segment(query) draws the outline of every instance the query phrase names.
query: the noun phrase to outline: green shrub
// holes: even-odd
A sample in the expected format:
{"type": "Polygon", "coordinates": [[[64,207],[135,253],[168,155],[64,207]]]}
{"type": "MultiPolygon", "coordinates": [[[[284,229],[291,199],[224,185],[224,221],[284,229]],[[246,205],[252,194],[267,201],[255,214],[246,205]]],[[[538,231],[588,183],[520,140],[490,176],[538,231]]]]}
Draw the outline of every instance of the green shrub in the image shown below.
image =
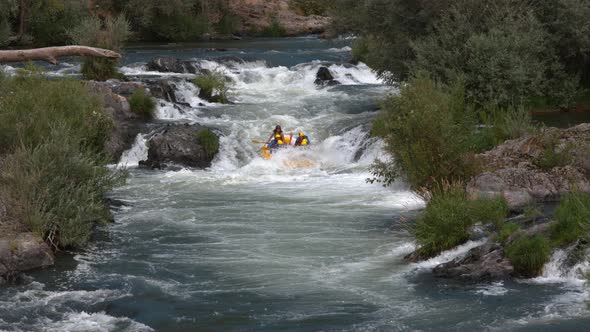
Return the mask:
{"type": "Polygon", "coordinates": [[[110,216],[108,207],[104,201],[105,194],[120,180],[119,176],[111,173],[105,166],[105,160],[97,159],[95,152],[81,150],[79,144],[67,129],[69,125],[64,122],[56,127],[41,144],[35,147],[24,148],[20,147],[6,158],[0,181],[2,195],[8,200],[12,217],[22,222],[32,230],[57,248],[84,247],[91,235],[93,226],[98,222],[108,222],[110,216]]]}
{"type": "Polygon", "coordinates": [[[213,102],[228,103],[228,96],[229,84],[227,80],[224,75],[219,71],[215,70],[210,73],[198,76],[192,82],[200,89],[199,96],[200,97],[209,101],[213,102]]]}
{"type": "Polygon", "coordinates": [[[9,38],[11,36],[11,32],[10,25],[7,19],[4,19],[1,15],[0,17],[0,46],[4,46],[4,45],[8,44],[9,38]]]}
{"type": "Polygon", "coordinates": [[[197,138],[200,144],[203,148],[205,152],[209,157],[213,157],[218,153],[219,149],[219,139],[210,129],[206,129],[199,132],[198,131],[197,138]]]}
{"type": "Polygon", "coordinates": [[[499,232],[498,241],[502,243],[503,243],[513,234],[519,230],[520,230],[520,225],[513,222],[508,222],[503,225],[499,232]]]}
{"type": "Polygon", "coordinates": [[[480,152],[489,150],[507,140],[519,138],[534,132],[536,128],[533,124],[529,111],[523,107],[510,107],[506,108],[492,107],[488,107],[484,111],[480,112],[480,116],[483,126],[473,137],[474,150],[480,152]]]}
{"type": "Polygon", "coordinates": [[[179,14],[172,16],[161,16],[158,20],[153,22],[153,26],[150,27],[150,34],[154,35],[157,40],[181,42],[193,41],[198,40],[201,36],[209,31],[209,23],[206,17],[202,16],[196,16],[189,14],[179,14]]]}
{"type": "Polygon", "coordinates": [[[225,13],[219,21],[215,26],[218,33],[222,35],[230,35],[235,32],[238,28],[238,24],[239,22],[237,17],[229,13],[225,13]]]}
{"type": "Polygon", "coordinates": [[[533,160],[533,164],[543,170],[547,171],[557,167],[563,167],[573,163],[573,153],[572,155],[573,146],[570,142],[564,146],[559,146],[559,139],[555,134],[541,137],[541,142],[543,149],[541,155],[533,160]]]}
{"type": "Polygon", "coordinates": [[[145,119],[152,119],[156,108],[156,104],[153,98],[147,95],[144,88],[139,88],[134,91],[129,100],[131,111],[145,119]]]}
{"type": "Polygon", "coordinates": [[[81,72],[84,78],[88,80],[104,81],[115,78],[118,79],[125,79],[125,76],[119,72],[117,67],[118,61],[105,58],[91,57],[86,57],[82,65],[81,72]]]}
{"type": "Polygon", "coordinates": [[[66,5],[60,4],[56,1],[39,1],[37,4],[32,6],[29,20],[30,24],[30,32],[32,36],[34,44],[38,46],[63,45],[68,42],[68,35],[67,31],[76,27],[87,13],[85,6],[82,2],[75,1],[71,1],[66,5]]]}
{"type": "Polygon", "coordinates": [[[494,225],[498,229],[502,226],[509,213],[509,207],[505,198],[500,196],[501,197],[489,198],[485,199],[481,198],[474,201],[470,202],[470,207],[473,219],[477,222],[494,225]]]}
{"type": "MultiPolygon", "coordinates": [[[[68,35],[75,44],[111,49],[119,52],[123,47],[130,34],[130,26],[124,15],[113,18],[107,18],[103,23],[98,17],[90,17],[84,20],[76,28],[68,30],[68,35]]],[[[104,58],[86,57],[82,66],[81,71],[85,79],[103,81],[113,78],[124,79],[125,77],[119,72],[117,67],[118,61],[104,58]]]]}
{"type": "Polygon", "coordinates": [[[469,239],[469,231],[474,224],[478,222],[496,222],[495,218],[502,219],[506,216],[492,210],[492,206],[502,205],[499,200],[486,200],[472,201],[468,200],[461,185],[453,185],[443,190],[437,191],[429,202],[426,208],[418,218],[414,227],[413,233],[420,247],[419,248],[420,255],[427,258],[432,257],[442,252],[453,248],[465,242],[469,239]],[[485,212],[490,212],[497,217],[484,215],[485,212]]]}
{"type": "Polygon", "coordinates": [[[401,87],[399,95],[390,97],[384,102],[382,110],[373,127],[373,133],[384,138],[386,151],[394,158],[388,162],[376,162],[371,170],[376,177],[370,181],[381,181],[387,186],[402,175],[413,189],[435,189],[443,182],[466,181],[477,172],[478,166],[471,151],[475,119],[474,113],[470,107],[464,103],[464,94],[460,82],[451,88],[436,83],[426,74],[420,73],[407,84],[401,87]]]}
{"type": "Polygon", "coordinates": [[[562,246],[570,244],[579,239],[585,236],[590,225],[590,194],[577,192],[573,192],[564,196],[555,212],[555,217],[556,221],[551,230],[551,239],[554,246],[562,246]]]}
{"type": "Polygon", "coordinates": [[[38,73],[30,73],[20,72],[17,77],[5,79],[0,89],[0,154],[13,152],[19,147],[30,149],[40,145],[44,142],[47,136],[57,124],[67,123],[71,135],[77,137],[83,146],[97,152],[101,152],[105,141],[108,137],[113,124],[112,119],[106,114],[98,97],[91,93],[87,87],[80,81],[66,79],[62,80],[48,80],[38,73]]]}
{"type": "Polygon", "coordinates": [[[261,36],[268,37],[282,37],[286,35],[287,33],[286,29],[275,16],[271,20],[271,21],[269,26],[265,28],[260,32],[261,36]]]}
{"type": "Polygon", "coordinates": [[[48,80],[37,73],[20,73],[17,77],[5,79],[0,87],[0,153],[6,155],[0,177],[0,194],[7,203],[11,217],[22,222],[56,247],[81,247],[89,240],[93,223],[108,221],[109,209],[104,203],[104,194],[121,179],[120,174],[113,174],[106,167],[107,160],[103,156],[102,149],[112,127],[112,121],[101,106],[99,99],[80,81],[68,80],[48,80]]]}
{"type": "Polygon", "coordinates": [[[506,247],[506,256],[511,262],[516,272],[525,277],[534,277],[539,275],[542,271],[544,264],[549,260],[551,251],[548,242],[544,237],[538,235],[532,238],[523,236],[517,239],[506,247]]]}
{"type": "Polygon", "coordinates": [[[336,4],[336,0],[289,0],[289,6],[294,9],[299,10],[305,15],[326,15],[331,8],[336,4]]]}

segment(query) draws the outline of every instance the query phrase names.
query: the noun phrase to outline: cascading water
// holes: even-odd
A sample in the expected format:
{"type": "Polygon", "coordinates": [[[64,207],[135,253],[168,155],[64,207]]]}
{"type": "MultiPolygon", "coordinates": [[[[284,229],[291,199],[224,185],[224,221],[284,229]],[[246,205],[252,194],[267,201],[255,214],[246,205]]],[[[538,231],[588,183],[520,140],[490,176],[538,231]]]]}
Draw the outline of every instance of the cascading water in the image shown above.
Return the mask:
{"type": "MultiPolygon", "coordinates": [[[[172,81],[179,104],[158,100],[158,120],[196,122],[222,131],[220,151],[209,170],[151,171],[133,168],[146,156],[145,135],[138,136],[133,148],[122,156],[119,166],[129,167],[129,183],[113,191],[115,224],[100,229],[90,249],[61,258],[56,268],[31,274],[32,284],[0,290],[0,331],[264,331],[551,330],[558,326],[577,331],[589,321],[585,304],[588,298],[580,273],[563,272],[563,253],[556,252],[543,277],[529,281],[470,284],[434,279],[429,271],[432,266],[462,255],[481,242],[471,242],[420,264],[407,264],[402,257],[415,249],[405,221],[424,205],[399,182],[389,189],[367,183],[370,165],[375,158],[384,158],[382,142],[368,135],[379,99],[396,90],[383,85],[367,66],[342,64],[349,56],[348,39],[334,42],[310,38],[295,38],[220,45],[228,49],[226,57],[240,57],[247,61],[216,60],[217,53],[189,47],[174,49],[136,49],[128,54],[122,69],[128,76],[160,76],[172,81]],[[170,55],[194,60],[199,69],[217,70],[232,79],[231,105],[211,104],[199,99],[190,74],[146,72],[144,65],[154,55],[170,55]],[[277,123],[287,132],[305,131],[313,143],[309,148],[279,151],[270,161],[260,158],[260,145],[251,142],[266,140],[277,123]],[[314,86],[315,74],[321,65],[326,65],[342,85],[322,88],[314,86]],[[310,160],[306,167],[288,167],[293,159],[310,160]]],[[[75,66],[54,75],[69,75],[75,66]]],[[[574,268],[585,272],[585,265],[574,268]]]]}

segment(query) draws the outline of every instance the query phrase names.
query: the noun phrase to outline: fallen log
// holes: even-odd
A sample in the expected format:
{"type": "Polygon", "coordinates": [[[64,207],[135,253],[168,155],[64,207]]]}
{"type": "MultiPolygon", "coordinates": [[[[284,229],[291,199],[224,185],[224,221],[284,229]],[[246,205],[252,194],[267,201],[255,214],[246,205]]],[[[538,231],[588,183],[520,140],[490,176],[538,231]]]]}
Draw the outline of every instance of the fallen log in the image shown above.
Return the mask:
{"type": "Polygon", "coordinates": [[[81,56],[88,57],[88,56],[105,58],[116,59],[121,57],[120,54],[111,50],[77,45],[68,46],[51,47],[23,50],[0,50],[0,63],[38,61],[45,61],[54,65],[58,63],[57,59],[66,56],[81,56]]]}

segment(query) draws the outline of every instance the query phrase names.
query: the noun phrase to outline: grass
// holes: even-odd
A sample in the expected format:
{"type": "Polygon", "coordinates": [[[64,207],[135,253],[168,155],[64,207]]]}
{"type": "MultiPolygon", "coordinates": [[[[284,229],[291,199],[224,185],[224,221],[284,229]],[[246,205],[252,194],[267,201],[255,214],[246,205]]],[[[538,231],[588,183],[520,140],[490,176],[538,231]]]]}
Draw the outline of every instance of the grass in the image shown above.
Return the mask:
{"type": "Polygon", "coordinates": [[[156,106],[154,99],[146,94],[145,89],[141,88],[136,89],[130,97],[129,100],[131,111],[145,119],[153,119],[156,106]]]}
{"type": "Polygon", "coordinates": [[[573,192],[565,196],[561,201],[555,212],[556,225],[555,223],[551,230],[551,238],[553,246],[558,247],[568,245],[585,236],[590,225],[590,194],[577,192],[573,192]]]}
{"type": "Polygon", "coordinates": [[[14,78],[4,79],[0,87],[0,153],[4,155],[3,171],[0,175],[0,194],[7,203],[10,217],[21,222],[56,248],[83,247],[90,237],[93,226],[98,222],[108,222],[110,212],[104,202],[104,194],[122,179],[121,174],[112,173],[106,168],[107,160],[103,155],[102,149],[112,127],[112,121],[103,109],[97,97],[81,81],[65,80],[48,80],[38,73],[21,74],[14,78]]]}
{"type": "Polygon", "coordinates": [[[118,71],[117,62],[116,60],[94,57],[87,57],[84,61],[81,70],[84,79],[88,80],[105,81],[109,79],[120,79],[124,80],[125,76],[118,71]]]}
{"type": "Polygon", "coordinates": [[[516,272],[524,277],[529,278],[538,276],[542,271],[544,264],[549,260],[551,251],[548,241],[543,237],[539,235],[532,237],[521,236],[506,247],[506,256],[511,262],[516,272]]]}
{"type": "Polygon", "coordinates": [[[507,239],[521,228],[519,224],[512,222],[508,222],[503,225],[500,230],[498,236],[498,241],[502,243],[504,243],[507,239]]]}
{"type": "Polygon", "coordinates": [[[212,71],[210,73],[196,77],[192,82],[201,90],[198,96],[212,102],[229,103],[228,96],[229,85],[226,79],[222,73],[218,71],[212,71]]]}
{"type": "Polygon", "coordinates": [[[549,135],[541,138],[543,147],[543,151],[539,157],[533,159],[533,164],[543,170],[548,171],[556,167],[563,167],[573,163],[573,153],[572,155],[573,146],[570,142],[564,146],[559,146],[559,138],[555,135],[549,135]]]}
{"type": "Polygon", "coordinates": [[[445,190],[434,195],[424,211],[417,219],[413,232],[420,246],[419,251],[422,257],[431,257],[464,243],[469,239],[469,231],[474,224],[478,222],[497,224],[505,218],[508,213],[507,204],[503,199],[482,199],[475,201],[468,200],[462,186],[454,185],[445,190]]]}
{"type": "Polygon", "coordinates": [[[473,136],[473,149],[477,152],[481,152],[489,150],[507,140],[519,138],[527,134],[535,132],[536,128],[532,123],[530,112],[523,107],[509,108],[504,108],[490,107],[479,113],[483,127],[473,136]]]}
{"type": "Polygon", "coordinates": [[[197,138],[200,144],[203,148],[206,154],[210,157],[214,157],[218,153],[219,149],[219,138],[212,131],[208,129],[204,129],[197,133],[197,138]]]}

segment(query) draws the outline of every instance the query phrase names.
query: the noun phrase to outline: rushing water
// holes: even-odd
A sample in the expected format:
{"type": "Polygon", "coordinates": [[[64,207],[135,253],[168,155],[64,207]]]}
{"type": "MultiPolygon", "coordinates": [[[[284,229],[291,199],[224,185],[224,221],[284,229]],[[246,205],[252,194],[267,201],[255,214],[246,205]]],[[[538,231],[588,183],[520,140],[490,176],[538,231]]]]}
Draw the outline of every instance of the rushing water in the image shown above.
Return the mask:
{"type": "MultiPolygon", "coordinates": [[[[141,46],[130,50],[121,69],[129,75],[160,75],[146,72],[142,64],[157,55],[171,55],[187,59],[200,58],[204,67],[220,69],[234,81],[230,99],[237,104],[224,106],[206,104],[196,97],[196,88],[189,83],[178,83],[177,97],[192,106],[178,107],[160,100],[158,114],[161,120],[198,122],[221,130],[221,151],[209,170],[145,171],[132,168],[145,154],[145,139],[140,135],[134,147],[122,157],[121,165],[131,166],[128,183],[111,194],[122,206],[113,207],[115,224],[100,229],[90,249],[61,256],[55,268],[30,274],[31,284],[0,290],[0,330],[21,331],[302,331],[525,330],[584,330],[590,320],[587,307],[588,291],[576,269],[562,272],[563,252],[556,252],[543,277],[525,281],[473,284],[434,279],[429,268],[465,253],[481,242],[471,242],[424,263],[408,264],[402,258],[414,248],[405,223],[424,204],[400,184],[387,188],[366,183],[370,163],[377,157],[384,158],[380,141],[367,136],[380,97],[396,91],[383,85],[364,64],[353,66],[341,64],[349,58],[348,41],[327,41],[309,38],[224,43],[220,45],[141,46]],[[306,131],[314,145],[309,150],[283,151],[269,161],[260,159],[254,140],[264,140],[278,122],[288,131],[306,131]],[[318,89],[313,84],[318,67],[326,62],[342,86],[318,89]],[[215,59],[227,55],[242,57],[247,63],[226,63],[215,59]],[[290,161],[304,158],[309,164],[299,168],[290,161]],[[228,48],[223,52],[206,49],[214,47],[228,48]]],[[[54,75],[75,74],[80,66],[66,63],[54,75]]]]}

